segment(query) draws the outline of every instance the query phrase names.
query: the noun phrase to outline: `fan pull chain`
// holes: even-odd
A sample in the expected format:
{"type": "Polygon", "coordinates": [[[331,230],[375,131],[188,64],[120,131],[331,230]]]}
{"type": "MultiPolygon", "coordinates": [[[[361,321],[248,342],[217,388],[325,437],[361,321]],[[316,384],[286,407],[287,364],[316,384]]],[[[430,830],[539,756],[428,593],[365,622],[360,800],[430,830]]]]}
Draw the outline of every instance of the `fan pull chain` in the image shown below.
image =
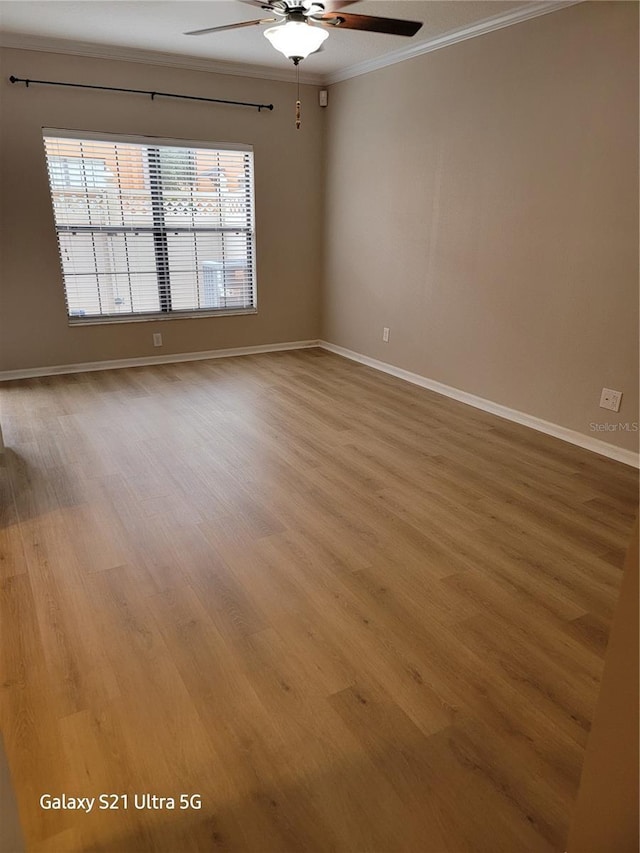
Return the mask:
{"type": "Polygon", "coordinates": [[[297,130],[299,130],[301,126],[301,107],[300,94],[299,71],[299,66],[300,65],[296,64],[296,75],[297,91],[296,110],[296,114],[295,125],[297,130]]]}

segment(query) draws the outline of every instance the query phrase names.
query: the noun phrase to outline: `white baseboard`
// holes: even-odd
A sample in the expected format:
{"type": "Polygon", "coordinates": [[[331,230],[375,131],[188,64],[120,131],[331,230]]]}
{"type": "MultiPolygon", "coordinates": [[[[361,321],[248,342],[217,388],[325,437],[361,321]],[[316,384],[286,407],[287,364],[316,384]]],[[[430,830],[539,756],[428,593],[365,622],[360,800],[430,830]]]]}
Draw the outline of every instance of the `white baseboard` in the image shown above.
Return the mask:
{"type": "Polygon", "coordinates": [[[189,353],[179,353],[164,355],[73,364],[57,365],[6,371],[0,371],[0,382],[18,379],[42,377],[46,376],[104,370],[203,360],[309,348],[316,347],[320,344],[317,340],[276,343],[245,347],[213,350],[189,353]]]}
{"type": "Polygon", "coordinates": [[[321,340],[317,343],[321,348],[448,397],[482,410],[586,449],[636,468],[640,467],[639,454],[622,448],[520,411],[502,405],[373,358],[325,341],[321,340]]]}
{"type": "Polygon", "coordinates": [[[12,380],[84,372],[212,359],[318,347],[352,360],[498,416],[552,436],[636,468],[640,467],[639,454],[522,412],[518,411],[373,358],[322,340],[306,340],[206,351],[72,364],[56,365],[5,371],[0,371],[0,382],[12,380]]]}

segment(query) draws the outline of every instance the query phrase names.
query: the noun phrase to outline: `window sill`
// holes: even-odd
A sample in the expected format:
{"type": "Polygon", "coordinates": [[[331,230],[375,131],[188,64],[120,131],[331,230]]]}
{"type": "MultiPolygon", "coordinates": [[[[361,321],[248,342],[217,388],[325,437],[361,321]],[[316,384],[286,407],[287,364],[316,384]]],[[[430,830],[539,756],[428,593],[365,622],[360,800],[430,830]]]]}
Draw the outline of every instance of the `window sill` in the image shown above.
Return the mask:
{"type": "Polygon", "coordinates": [[[68,318],[69,327],[144,322],[219,317],[223,317],[258,314],[256,307],[246,309],[237,309],[206,311],[178,311],[162,313],[131,315],[120,315],[74,318],[68,318]]]}

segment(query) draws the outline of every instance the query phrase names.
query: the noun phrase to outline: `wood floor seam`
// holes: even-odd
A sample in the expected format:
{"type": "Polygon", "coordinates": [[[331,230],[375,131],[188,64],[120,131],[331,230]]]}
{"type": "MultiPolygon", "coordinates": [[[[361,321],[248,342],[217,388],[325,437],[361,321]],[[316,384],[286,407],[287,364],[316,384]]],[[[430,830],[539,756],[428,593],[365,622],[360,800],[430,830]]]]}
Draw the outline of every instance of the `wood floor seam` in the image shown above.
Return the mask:
{"type": "Polygon", "coordinates": [[[232,853],[549,853],[564,850],[622,574],[622,558],[637,510],[638,471],[319,349],[307,350],[16,380],[1,384],[5,450],[0,467],[0,720],[26,846],[33,853],[167,853],[220,850],[232,853]],[[39,800],[44,793],[100,798],[100,794],[199,795],[201,809],[45,810],[39,800]]]}

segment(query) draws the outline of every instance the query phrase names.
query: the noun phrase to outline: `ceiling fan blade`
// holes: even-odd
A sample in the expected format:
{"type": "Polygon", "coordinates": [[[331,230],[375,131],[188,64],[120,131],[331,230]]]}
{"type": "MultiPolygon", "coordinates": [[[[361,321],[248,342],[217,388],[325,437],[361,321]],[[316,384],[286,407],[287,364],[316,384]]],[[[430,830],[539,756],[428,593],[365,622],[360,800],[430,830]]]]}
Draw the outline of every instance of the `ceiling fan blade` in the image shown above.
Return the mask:
{"type": "Polygon", "coordinates": [[[359,0],[301,0],[301,2],[287,2],[287,0],[238,0],[240,2],[280,14],[285,15],[290,11],[298,10],[303,12],[308,15],[310,14],[317,15],[336,11],[347,6],[352,5],[359,0]]]}
{"type": "Polygon", "coordinates": [[[239,0],[239,2],[263,9],[263,10],[280,14],[285,15],[287,11],[287,3],[283,0],[239,0]]]}
{"type": "Polygon", "coordinates": [[[303,0],[303,5],[312,15],[335,12],[347,6],[352,5],[359,0],[303,0]]]}
{"type": "Polygon", "coordinates": [[[202,29],[194,31],[185,32],[184,35],[195,36],[218,32],[262,24],[276,21],[278,19],[272,18],[267,18],[242,22],[221,26],[202,29]]]}
{"type": "Polygon", "coordinates": [[[416,22],[405,20],[346,13],[339,11],[313,16],[313,20],[326,25],[338,28],[351,29],[397,35],[409,37],[415,35],[422,26],[422,22],[416,22]]]}

